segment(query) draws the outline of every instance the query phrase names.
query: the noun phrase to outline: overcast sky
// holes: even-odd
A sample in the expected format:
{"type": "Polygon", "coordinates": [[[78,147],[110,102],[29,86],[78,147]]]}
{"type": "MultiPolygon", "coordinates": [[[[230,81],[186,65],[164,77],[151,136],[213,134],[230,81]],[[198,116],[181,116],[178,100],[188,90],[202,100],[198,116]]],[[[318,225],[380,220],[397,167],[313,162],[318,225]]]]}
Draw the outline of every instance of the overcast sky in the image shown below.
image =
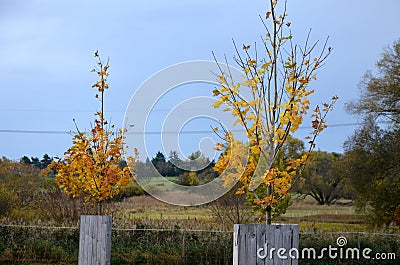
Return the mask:
{"type": "MultiPolygon", "coordinates": [[[[234,55],[232,39],[239,43],[253,44],[264,34],[258,15],[264,16],[268,1],[258,0],[235,1],[221,0],[166,1],[158,0],[105,1],[45,0],[0,0],[0,155],[16,160],[24,155],[41,157],[46,153],[52,156],[62,156],[64,151],[71,145],[71,136],[63,132],[74,130],[72,119],[76,119],[80,129],[88,129],[99,104],[94,98],[95,92],[91,87],[97,77],[90,71],[95,63],[93,52],[98,49],[104,58],[110,57],[110,88],[106,96],[106,114],[117,127],[122,126],[125,109],[136,88],[154,73],[173,64],[193,60],[212,60],[212,51],[222,60],[225,53],[229,59],[234,55]]],[[[326,101],[333,95],[338,95],[340,99],[328,121],[332,126],[325,131],[318,140],[317,147],[323,150],[341,152],[343,143],[354,130],[356,119],[346,114],[343,108],[344,104],[358,95],[358,83],[366,70],[373,68],[383,49],[400,37],[400,0],[288,0],[288,12],[294,33],[294,41],[301,43],[310,28],[312,28],[312,39],[324,41],[329,35],[329,46],[333,47],[333,52],[313,85],[317,91],[311,104],[319,104],[326,101]]],[[[193,135],[189,138],[180,140],[184,155],[196,150],[202,135],[193,135]]],[[[168,153],[156,141],[148,146],[150,157],[158,150],[168,153]]],[[[306,134],[309,125],[305,124],[299,135],[306,134]]],[[[158,106],[159,111],[167,111],[167,104],[158,106]]],[[[188,96],[196,95],[195,91],[191,91],[188,96]]],[[[200,130],[198,126],[187,130],[200,130]]],[[[136,110],[140,115],[140,105],[136,110]]],[[[209,129],[203,120],[202,125],[209,129]]]]}

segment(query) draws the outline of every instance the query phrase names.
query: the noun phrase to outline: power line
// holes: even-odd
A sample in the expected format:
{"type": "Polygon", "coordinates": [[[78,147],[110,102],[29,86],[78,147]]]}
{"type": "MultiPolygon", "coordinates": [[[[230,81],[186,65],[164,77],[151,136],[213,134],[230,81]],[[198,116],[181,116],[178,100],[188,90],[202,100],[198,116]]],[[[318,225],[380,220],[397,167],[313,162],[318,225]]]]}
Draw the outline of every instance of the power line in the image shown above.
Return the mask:
{"type": "Polygon", "coordinates": [[[10,129],[0,129],[0,133],[4,133],[19,134],[73,134],[76,132],[66,131],[46,130],[28,130],[10,129]]]}
{"type": "MultiPolygon", "coordinates": [[[[51,130],[35,130],[13,129],[0,129],[0,133],[21,134],[67,134],[71,135],[77,133],[74,131],[51,130]]],[[[148,135],[171,134],[199,134],[216,133],[212,130],[195,130],[189,131],[155,131],[133,132],[128,132],[125,134],[134,134],[139,135],[143,134],[148,135]]],[[[362,125],[365,123],[340,123],[338,124],[331,124],[327,127],[345,127],[362,125]]],[[[303,126],[298,129],[311,129],[311,126],[303,126]]],[[[243,132],[243,130],[232,130],[232,132],[243,132]]]]}
{"type": "MultiPolygon", "coordinates": [[[[0,109],[0,112],[28,112],[33,113],[31,112],[46,113],[77,113],[75,112],[84,113],[93,113],[93,110],[84,110],[80,109],[70,110],[63,109],[65,110],[36,109],[0,109]]],[[[151,109],[150,113],[151,112],[169,112],[172,110],[168,108],[162,109],[151,109]]],[[[107,113],[111,112],[112,113],[124,113],[127,111],[125,110],[107,110],[107,113]]],[[[135,113],[149,112],[147,111],[149,110],[139,109],[135,109],[135,113]]],[[[196,109],[201,110],[205,108],[197,108],[189,107],[191,108],[186,108],[186,110],[191,110],[196,109]]]]}

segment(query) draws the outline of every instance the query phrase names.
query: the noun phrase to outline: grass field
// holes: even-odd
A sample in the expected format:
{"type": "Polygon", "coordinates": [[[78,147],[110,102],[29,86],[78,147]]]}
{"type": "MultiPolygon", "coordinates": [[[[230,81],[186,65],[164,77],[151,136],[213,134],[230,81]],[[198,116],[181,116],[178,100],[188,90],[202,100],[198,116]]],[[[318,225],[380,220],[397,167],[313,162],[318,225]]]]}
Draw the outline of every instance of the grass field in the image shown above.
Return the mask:
{"type": "MultiPolygon", "coordinates": [[[[357,213],[355,207],[350,201],[342,202],[340,204],[326,205],[319,205],[309,196],[304,199],[294,201],[285,214],[274,220],[276,223],[295,223],[300,225],[301,231],[322,231],[333,232],[337,231],[356,232],[367,231],[367,220],[365,215],[357,213]]],[[[193,219],[193,218],[207,222],[212,222],[213,216],[212,212],[209,207],[205,206],[189,207],[183,207],[171,205],[161,202],[149,196],[141,196],[139,197],[132,197],[125,200],[119,204],[120,214],[129,219],[143,218],[146,219],[193,219]]],[[[158,178],[151,178],[145,185],[157,186],[158,189],[167,191],[173,188],[173,183],[179,180],[175,177],[166,178],[171,182],[163,182],[158,178]]],[[[258,222],[259,216],[254,213],[254,222],[258,222]]]]}
{"type": "MultiPolygon", "coordinates": [[[[308,231],[313,232],[317,231],[334,232],[338,231],[347,232],[362,232],[367,230],[367,221],[366,216],[355,212],[355,207],[351,204],[335,204],[330,206],[322,205],[318,205],[311,199],[308,198],[300,201],[296,201],[288,208],[287,213],[274,220],[277,223],[295,223],[300,225],[301,231],[306,232],[308,231]]],[[[120,212],[123,218],[134,219],[152,219],[157,220],[162,219],[183,220],[194,219],[211,223],[215,222],[212,212],[208,206],[185,207],[170,205],[157,200],[149,196],[141,196],[137,197],[132,197],[125,200],[119,204],[120,212]]],[[[259,215],[255,212],[254,217],[254,222],[263,222],[258,220],[259,215]]]]}
{"type": "Polygon", "coordinates": [[[351,203],[343,204],[334,204],[329,206],[325,205],[319,205],[314,202],[312,198],[307,198],[304,200],[295,202],[288,208],[287,213],[277,219],[287,223],[296,223],[300,225],[301,231],[308,232],[322,231],[329,232],[336,232],[340,231],[345,232],[362,232],[367,230],[367,220],[365,215],[356,213],[355,208],[351,203]]]}

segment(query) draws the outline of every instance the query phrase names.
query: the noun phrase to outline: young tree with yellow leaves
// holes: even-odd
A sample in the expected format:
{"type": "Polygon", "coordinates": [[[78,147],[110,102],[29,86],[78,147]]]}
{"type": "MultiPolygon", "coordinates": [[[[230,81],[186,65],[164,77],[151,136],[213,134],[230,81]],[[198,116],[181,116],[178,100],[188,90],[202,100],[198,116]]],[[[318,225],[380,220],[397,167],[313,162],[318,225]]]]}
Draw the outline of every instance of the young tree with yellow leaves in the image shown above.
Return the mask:
{"type": "Polygon", "coordinates": [[[98,207],[98,214],[102,215],[102,202],[107,200],[118,194],[121,188],[128,185],[133,178],[129,168],[133,169],[137,157],[129,157],[127,160],[129,167],[121,168],[119,162],[123,159],[125,142],[124,141],[125,137],[122,129],[114,131],[114,125],[110,125],[104,117],[104,92],[110,87],[107,83],[109,64],[102,61],[96,50],[95,56],[98,60],[98,66],[92,70],[99,75],[99,81],[95,83],[92,87],[97,89],[99,93],[96,97],[101,103],[101,110],[95,113],[96,119],[90,132],[82,132],[77,128],[78,132],[73,137],[73,144],[64,154],[65,156],[63,160],[54,161],[49,167],[56,170],[55,183],[68,194],[73,197],[84,197],[85,202],[90,202],[97,203],[98,207]]]}
{"type": "Polygon", "coordinates": [[[250,45],[244,45],[241,53],[234,42],[236,53],[235,60],[243,73],[244,81],[238,82],[234,80],[230,72],[221,71],[219,77],[220,87],[212,91],[219,100],[214,104],[214,108],[225,107],[224,111],[229,111],[237,119],[236,123],[243,127],[248,139],[248,143],[242,143],[237,140],[232,132],[225,130],[224,143],[219,143],[216,148],[225,152],[214,167],[223,177],[227,186],[234,181],[239,181],[243,184],[237,192],[243,193],[247,192],[253,196],[255,205],[263,209],[266,213],[267,224],[271,223],[273,209],[290,197],[289,190],[299,176],[299,170],[304,166],[311,151],[315,145],[315,139],[322,130],[327,127],[325,120],[327,114],[332,108],[338,97],[332,97],[332,102],[323,104],[323,109],[317,106],[311,114],[313,131],[308,139],[310,146],[309,151],[298,157],[288,157],[281,154],[287,141],[299,128],[310,107],[309,96],[315,92],[309,88],[310,81],[316,80],[316,72],[324,63],[331,52],[326,40],[318,54],[316,50],[318,42],[310,44],[310,32],[303,47],[294,44],[292,40],[291,24],[288,20],[286,10],[287,4],[285,0],[270,1],[270,9],[261,20],[265,27],[266,35],[262,37],[263,57],[256,48],[252,49],[250,45]]]}

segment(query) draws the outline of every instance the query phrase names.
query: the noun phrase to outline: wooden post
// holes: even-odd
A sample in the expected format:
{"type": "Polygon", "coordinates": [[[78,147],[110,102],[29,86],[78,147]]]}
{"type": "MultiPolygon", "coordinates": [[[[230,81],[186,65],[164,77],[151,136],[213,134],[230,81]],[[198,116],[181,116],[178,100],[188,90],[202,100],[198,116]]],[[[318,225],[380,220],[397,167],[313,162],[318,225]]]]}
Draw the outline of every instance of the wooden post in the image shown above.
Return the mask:
{"type": "Polygon", "coordinates": [[[111,234],[112,218],[111,216],[89,215],[81,215],[80,231],[79,256],[78,265],[110,265],[111,247],[111,234]]]}
{"type": "Polygon", "coordinates": [[[273,224],[269,225],[263,224],[234,224],[233,251],[233,265],[246,265],[250,264],[255,265],[298,265],[299,249],[299,226],[291,224],[273,224]]]}

